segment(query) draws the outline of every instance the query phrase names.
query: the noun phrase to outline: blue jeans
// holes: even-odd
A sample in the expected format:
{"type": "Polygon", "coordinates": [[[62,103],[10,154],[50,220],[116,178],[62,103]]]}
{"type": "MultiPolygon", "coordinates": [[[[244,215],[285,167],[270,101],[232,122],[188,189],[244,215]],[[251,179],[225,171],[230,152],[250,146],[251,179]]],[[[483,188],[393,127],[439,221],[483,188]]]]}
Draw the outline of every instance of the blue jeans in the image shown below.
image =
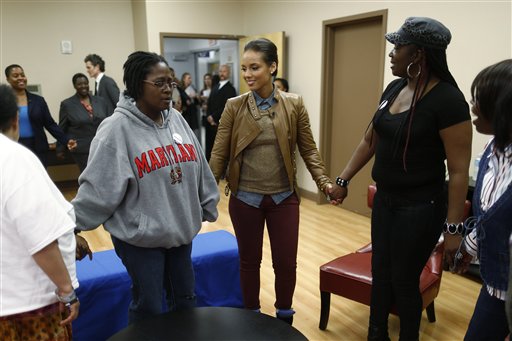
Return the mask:
{"type": "Polygon", "coordinates": [[[430,200],[415,201],[388,194],[379,189],[375,195],[372,213],[372,274],[373,278],[371,296],[369,331],[372,340],[388,340],[388,318],[391,307],[396,304],[400,319],[400,340],[417,340],[419,336],[419,330],[423,303],[419,288],[420,275],[441,234],[443,223],[446,217],[446,201],[443,193],[430,200]]]}
{"type": "Polygon", "coordinates": [[[487,291],[485,283],[481,289],[475,308],[473,315],[469,324],[468,329],[464,338],[465,341],[499,340],[502,341],[509,333],[508,325],[505,308],[505,302],[498,299],[498,298],[491,296],[487,291]]]}
{"type": "Polygon", "coordinates": [[[193,307],[196,305],[194,272],[191,257],[192,243],[168,249],[162,248],[144,248],[131,245],[112,236],[113,243],[117,254],[121,259],[127,270],[132,280],[132,300],[129,307],[129,323],[162,313],[163,309],[163,293],[165,292],[165,297],[168,309],[171,311],[193,307]]]}

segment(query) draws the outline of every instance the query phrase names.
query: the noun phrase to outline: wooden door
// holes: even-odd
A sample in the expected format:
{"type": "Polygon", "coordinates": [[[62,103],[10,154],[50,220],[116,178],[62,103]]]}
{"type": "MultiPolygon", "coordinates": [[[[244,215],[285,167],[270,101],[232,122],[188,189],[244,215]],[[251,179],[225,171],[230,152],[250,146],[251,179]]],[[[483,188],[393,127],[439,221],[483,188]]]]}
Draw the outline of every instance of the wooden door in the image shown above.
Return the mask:
{"type": "MultiPolygon", "coordinates": [[[[346,165],[360,141],[377,107],[382,90],[383,76],[383,68],[385,53],[385,11],[380,11],[327,22],[324,40],[324,72],[322,112],[323,116],[323,152],[330,176],[336,177],[346,165]]],[[[366,204],[367,187],[372,182],[371,175],[372,159],[352,180],[349,186],[349,196],[344,202],[342,207],[364,215],[370,215],[370,210],[366,204]]]]}

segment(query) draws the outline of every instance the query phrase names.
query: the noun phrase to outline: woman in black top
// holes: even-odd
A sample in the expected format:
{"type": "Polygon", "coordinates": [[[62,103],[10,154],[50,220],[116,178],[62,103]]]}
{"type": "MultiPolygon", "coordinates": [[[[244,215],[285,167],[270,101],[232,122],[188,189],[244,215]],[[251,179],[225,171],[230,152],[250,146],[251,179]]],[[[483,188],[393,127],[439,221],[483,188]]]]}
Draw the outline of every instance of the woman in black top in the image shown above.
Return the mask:
{"type": "MultiPolygon", "coordinates": [[[[443,230],[443,223],[457,231],[462,218],[468,183],[468,170],[471,154],[471,141],[472,133],[468,105],[448,69],[445,50],[451,39],[450,31],[438,21],[429,18],[413,17],[407,19],[398,32],[386,34],[386,39],[396,46],[390,53],[392,74],[401,78],[390,83],[383,94],[377,111],[366,133],[339,177],[331,195],[334,204],[341,203],[346,196],[348,182],[375,154],[375,161],[372,174],[378,188],[372,211],[372,274],[373,278],[368,340],[389,340],[387,324],[390,307],[396,303],[400,318],[400,340],[418,340],[422,308],[422,300],[419,290],[420,275],[443,230]],[[446,206],[445,181],[445,160],[447,160],[449,179],[448,207],[446,206]]],[[[452,257],[460,241],[460,236],[444,233],[448,258],[452,257]]]]}

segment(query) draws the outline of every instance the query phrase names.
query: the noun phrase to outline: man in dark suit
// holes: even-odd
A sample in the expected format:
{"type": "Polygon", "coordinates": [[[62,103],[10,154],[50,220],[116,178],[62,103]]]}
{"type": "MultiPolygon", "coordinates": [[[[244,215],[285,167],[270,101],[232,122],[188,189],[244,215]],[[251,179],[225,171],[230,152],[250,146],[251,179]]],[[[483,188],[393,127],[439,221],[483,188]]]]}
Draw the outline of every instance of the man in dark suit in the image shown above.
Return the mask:
{"type": "Polygon", "coordinates": [[[230,73],[230,68],[226,65],[220,65],[219,72],[220,82],[213,87],[207,102],[207,119],[205,139],[205,154],[208,161],[210,158],[217,131],[217,127],[219,123],[225,105],[228,99],[236,96],[236,90],[229,81],[230,73]]]}
{"type": "Polygon", "coordinates": [[[105,62],[99,55],[95,54],[88,54],[84,60],[86,65],[86,69],[90,77],[96,80],[94,95],[104,98],[109,106],[109,115],[113,113],[119,99],[120,91],[115,81],[111,78],[105,75],[105,62]]]}

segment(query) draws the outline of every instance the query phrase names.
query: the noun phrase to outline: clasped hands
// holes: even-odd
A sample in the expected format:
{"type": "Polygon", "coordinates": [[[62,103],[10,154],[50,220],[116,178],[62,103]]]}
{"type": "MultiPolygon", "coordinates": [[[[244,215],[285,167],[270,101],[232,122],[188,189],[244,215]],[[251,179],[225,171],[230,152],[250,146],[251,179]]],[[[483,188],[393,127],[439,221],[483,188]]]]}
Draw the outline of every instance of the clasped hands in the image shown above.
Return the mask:
{"type": "Polygon", "coordinates": [[[215,120],[212,115],[208,115],[207,118],[206,117],[208,123],[212,126],[217,126],[217,122],[216,124],[215,120]]]}
{"type": "Polygon", "coordinates": [[[327,196],[327,200],[333,205],[337,205],[342,203],[347,196],[348,195],[348,191],[347,187],[342,187],[338,185],[334,184],[329,184],[325,186],[324,191],[325,195],[327,196]]]}
{"type": "Polygon", "coordinates": [[[443,270],[447,271],[448,270],[453,273],[461,274],[465,273],[468,269],[470,264],[473,259],[473,256],[467,252],[464,239],[459,235],[453,235],[445,233],[444,236],[444,243],[443,266],[443,270]]]}
{"type": "MultiPolygon", "coordinates": [[[[71,151],[71,152],[75,150],[77,146],[77,141],[74,139],[69,139],[67,145],[68,150],[71,151]]],[[[61,159],[65,159],[65,155],[64,150],[60,150],[58,149],[56,154],[57,158],[61,159]]]]}
{"type": "Polygon", "coordinates": [[[74,151],[76,149],[77,145],[77,141],[74,139],[70,139],[67,144],[67,147],[69,151],[74,151]]]}

